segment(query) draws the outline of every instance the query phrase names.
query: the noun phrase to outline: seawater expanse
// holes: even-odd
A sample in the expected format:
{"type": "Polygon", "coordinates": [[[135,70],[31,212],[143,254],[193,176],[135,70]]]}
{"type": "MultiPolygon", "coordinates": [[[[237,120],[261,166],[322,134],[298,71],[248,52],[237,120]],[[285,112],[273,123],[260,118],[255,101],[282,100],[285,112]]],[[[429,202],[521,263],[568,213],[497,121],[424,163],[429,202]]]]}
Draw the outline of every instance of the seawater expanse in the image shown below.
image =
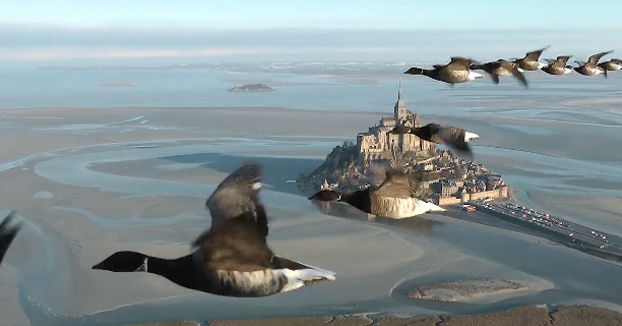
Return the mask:
{"type": "Polygon", "coordinates": [[[531,116],[544,118],[548,110],[563,109],[571,102],[584,100],[597,94],[600,100],[618,99],[622,94],[619,86],[622,81],[622,75],[612,71],[609,78],[574,75],[564,76],[548,76],[541,72],[527,74],[532,86],[527,91],[511,78],[503,78],[499,85],[494,86],[490,80],[485,79],[451,88],[447,85],[419,76],[409,76],[396,73],[393,80],[381,79],[372,83],[369,78],[362,77],[359,84],[355,78],[344,82],[338,78],[320,74],[313,76],[282,74],[264,74],[198,70],[108,70],[61,71],[30,68],[16,69],[0,71],[0,108],[50,107],[83,107],[88,108],[121,107],[284,107],[294,109],[359,111],[375,112],[384,111],[396,94],[398,77],[401,77],[406,105],[417,105],[416,110],[422,113],[449,114],[468,112],[489,108],[492,102],[504,111],[512,109],[532,109],[537,111],[522,112],[521,117],[531,116]],[[264,82],[274,88],[277,92],[241,93],[226,92],[230,87],[253,82],[264,82]],[[132,82],[134,87],[114,88],[99,87],[104,83],[132,82]],[[519,100],[527,101],[520,106],[515,103],[519,100]]]}
{"type": "MultiPolygon", "coordinates": [[[[419,217],[437,222],[428,230],[323,215],[286,181],[316,168],[331,148],[392,113],[398,78],[370,85],[339,82],[332,78],[283,75],[258,75],[201,71],[66,72],[33,70],[0,74],[0,139],[0,209],[18,209],[31,225],[16,242],[0,272],[0,314],[7,325],[106,325],[141,322],[319,315],[366,312],[435,313],[482,313],[525,304],[595,303],[621,310],[620,267],[529,236],[432,214],[419,217]],[[175,257],[188,253],[187,243],[210,224],[203,201],[222,178],[250,157],[265,164],[267,186],[262,195],[272,217],[270,242],[280,255],[338,272],[338,281],[320,284],[296,292],[258,300],[222,298],[184,290],[155,275],[95,273],[89,267],[117,250],[131,249],[164,257],[175,257]],[[406,296],[416,287],[436,282],[483,277],[498,277],[530,282],[537,290],[521,296],[504,297],[484,304],[420,302],[406,296]],[[278,91],[259,93],[232,93],[225,91],[235,85],[263,81],[278,91]],[[99,83],[134,82],[131,88],[99,88],[99,83]],[[45,108],[40,110],[22,110],[31,107],[45,108]]],[[[473,130],[482,137],[474,143],[475,159],[504,177],[521,202],[608,232],[622,235],[622,153],[616,150],[621,138],[620,91],[622,76],[612,72],[610,78],[573,76],[554,78],[535,73],[529,90],[507,77],[496,87],[488,79],[453,88],[427,79],[402,76],[403,96],[408,108],[421,114],[423,122],[437,120],[473,130]]]]}

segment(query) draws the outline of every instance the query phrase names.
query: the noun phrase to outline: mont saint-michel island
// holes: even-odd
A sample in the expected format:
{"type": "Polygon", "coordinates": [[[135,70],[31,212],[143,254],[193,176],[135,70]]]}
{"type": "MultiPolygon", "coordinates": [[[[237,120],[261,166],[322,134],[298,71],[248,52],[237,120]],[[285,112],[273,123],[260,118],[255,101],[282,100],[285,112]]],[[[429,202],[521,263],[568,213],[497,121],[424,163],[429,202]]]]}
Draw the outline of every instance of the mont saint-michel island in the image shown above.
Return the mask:
{"type": "Polygon", "coordinates": [[[229,89],[229,92],[267,92],[274,91],[274,89],[262,83],[258,83],[260,84],[248,84],[240,86],[232,87],[234,88],[229,89]]]}
{"type": "Polygon", "coordinates": [[[440,150],[434,143],[424,140],[413,134],[394,134],[390,132],[395,126],[421,127],[419,113],[413,113],[406,108],[402,95],[402,90],[400,85],[396,102],[393,109],[393,117],[382,117],[378,123],[357,135],[356,142],[346,141],[340,146],[336,146],[328,156],[323,164],[307,176],[300,175],[297,181],[299,189],[306,193],[313,193],[326,182],[346,190],[359,189],[369,186],[374,181],[371,167],[376,163],[383,163],[392,166],[399,166],[410,174],[417,174],[423,181],[413,195],[421,199],[432,202],[437,205],[454,205],[478,199],[508,197],[508,188],[499,174],[494,174],[480,164],[457,157],[449,150],[440,150]]]}
{"type": "MultiPolygon", "coordinates": [[[[377,169],[372,168],[376,164],[397,168],[421,180],[412,190],[411,196],[446,208],[447,212],[440,213],[451,217],[513,230],[541,237],[604,259],[622,262],[622,238],[575,223],[559,217],[524,206],[512,198],[512,190],[504,181],[501,175],[488,170],[485,166],[472,160],[467,160],[456,155],[450,150],[440,150],[434,143],[424,140],[413,134],[394,134],[390,131],[397,126],[418,127],[422,125],[419,114],[409,111],[405,105],[400,84],[392,116],[380,118],[379,122],[356,136],[356,142],[347,140],[334,148],[319,167],[307,175],[299,174],[296,182],[299,190],[309,196],[321,189],[335,189],[343,192],[365,189],[382,181],[377,169]]],[[[319,203],[320,208],[325,214],[344,215],[343,203],[319,203]]],[[[347,210],[349,214],[357,210],[347,210]]],[[[376,219],[375,215],[367,219],[376,219]]]]}

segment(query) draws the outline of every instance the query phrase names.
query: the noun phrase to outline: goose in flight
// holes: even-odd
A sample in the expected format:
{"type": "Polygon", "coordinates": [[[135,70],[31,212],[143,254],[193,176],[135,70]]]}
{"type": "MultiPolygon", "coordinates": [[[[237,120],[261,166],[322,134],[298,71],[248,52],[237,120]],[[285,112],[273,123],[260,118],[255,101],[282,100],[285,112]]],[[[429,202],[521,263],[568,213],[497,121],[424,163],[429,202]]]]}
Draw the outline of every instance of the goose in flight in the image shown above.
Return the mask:
{"type": "Polygon", "coordinates": [[[206,205],[212,216],[212,226],[192,242],[193,253],[176,259],[167,259],[150,256],[141,253],[128,251],[118,251],[92,268],[115,272],[146,272],[160,275],[183,287],[222,296],[241,297],[262,297],[290,291],[324,280],[336,280],[336,273],[275,256],[267,244],[268,223],[265,209],[259,198],[262,167],[254,163],[246,163],[223,180],[207,200],[206,205]]]}
{"type": "Polygon", "coordinates": [[[622,60],[618,59],[610,59],[610,60],[597,64],[601,67],[604,68],[609,71],[618,71],[622,70],[622,60]]]}
{"type": "Polygon", "coordinates": [[[409,127],[400,125],[392,129],[390,133],[398,134],[412,133],[422,139],[439,144],[445,144],[459,153],[472,158],[472,150],[468,143],[469,142],[474,139],[479,139],[479,135],[456,127],[435,123],[430,123],[421,127],[409,127]]]}
{"type": "Polygon", "coordinates": [[[506,60],[502,59],[498,59],[497,61],[488,62],[483,64],[472,64],[470,67],[471,70],[483,70],[490,75],[495,85],[499,84],[499,77],[502,76],[512,76],[512,75],[516,78],[526,87],[528,86],[528,82],[516,63],[506,60]]]}
{"type": "Polygon", "coordinates": [[[17,235],[21,228],[21,223],[11,223],[14,221],[16,213],[15,211],[11,211],[0,224],[0,266],[3,259],[10,246],[14,239],[17,235]]]}
{"type": "Polygon", "coordinates": [[[375,189],[370,188],[351,192],[340,192],[335,190],[325,189],[321,190],[309,198],[310,201],[331,202],[339,201],[344,202],[364,212],[378,216],[399,219],[418,215],[432,211],[437,211],[441,212],[446,210],[432,203],[415,198],[411,196],[415,183],[409,178],[407,174],[386,170],[384,182],[375,189]]]}
{"type": "Polygon", "coordinates": [[[525,57],[517,59],[510,59],[518,65],[518,70],[521,72],[527,71],[531,71],[540,70],[547,65],[539,61],[540,58],[543,52],[550,47],[550,45],[546,46],[546,47],[526,53],[525,57]]]}
{"type": "Polygon", "coordinates": [[[559,56],[555,59],[545,59],[549,64],[541,68],[541,70],[548,74],[553,75],[563,75],[572,73],[574,67],[567,65],[567,61],[573,56],[559,56]]]}
{"type": "Polygon", "coordinates": [[[579,66],[574,68],[575,71],[582,75],[587,76],[593,76],[602,74],[607,78],[607,70],[605,67],[601,67],[598,63],[602,57],[608,54],[613,52],[613,50],[609,50],[611,51],[607,51],[595,54],[589,57],[587,62],[583,62],[575,61],[579,66]]]}
{"type": "Polygon", "coordinates": [[[432,69],[425,69],[417,67],[412,67],[403,74],[418,75],[423,75],[438,81],[451,84],[464,83],[472,81],[476,79],[485,77],[481,74],[471,70],[469,68],[472,64],[477,63],[475,60],[468,58],[456,57],[452,57],[449,63],[444,65],[434,65],[432,69]]]}

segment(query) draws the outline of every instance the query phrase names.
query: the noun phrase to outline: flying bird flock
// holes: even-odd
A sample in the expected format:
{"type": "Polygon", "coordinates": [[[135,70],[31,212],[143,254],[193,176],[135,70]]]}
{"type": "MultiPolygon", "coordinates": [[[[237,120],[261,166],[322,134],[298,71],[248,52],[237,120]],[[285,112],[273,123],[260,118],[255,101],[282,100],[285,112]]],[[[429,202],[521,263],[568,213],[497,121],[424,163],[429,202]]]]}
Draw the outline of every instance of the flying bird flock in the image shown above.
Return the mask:
{"type": "MultiPolygon", "coordinates": [[[[121,273],[150,273],[159,275],[182,287],[221,296],[242,297],[262,297],[295,290],[319,281],[336,280],[336,273],[277,256],[270,247],[267,240],[269,232],[267,211],[259,197],[262,186],[262,167],[255,163],[248,162],[227,176],[207,199],[205,205],[212,218],[210,227],[189,243],[191,252],[187,255],[173,259],[161,258],[133,251],[119,251],[93,266],[93,270],[121,273]]],[[[497,85],[501,77],[514,76],[524,87],[529,86],[524,72],[540,70],[551,75],[563,75],[575,72],[585,76],[607,75],[608,71],[622,71],[622,60],[616,59],[600,62],[603,57],[614,51],[608,51],[594,54],[585,62],[574,61],[578,66],[567,65],[570,55],[562,55],[543,63],[538,60],[548,47],[526,53],[524,57],[480,63],[470,58],[452,57],[449,63],[442,65],[434,65],[431,70],[413,66],[403,74],[422,75],[451,85],[468,82],[485,77],[476,70],[484,71],[497,85]]],[[[441,212],[445,209],[412,196],[413,190],[421,181],[401,171],[386,168],[383,182],[378,186],[371,186],[366,189],[350,192],[340,192],[326,187],[307,199],[322,202],[344,202],[366,213],[392,218],[405,218],[429,212],[441,212]]],[[[461,155],[472,157],[472,152],[469,142],[479,138],[478,134],[459,128],[437,123],[430,123],[421,127],[398,125],[390,131],[394,134],[413,134],[424,140],[446,145],[461,155]]],[[[22,226],[20,222],[15,222],[17,213],[11,212],[0,224],[0,264],[22,226]]]]}
{"type": "Polygon", "coordinates": [[[471,58],[457,57],[450,58],[450,62],[444,65],[436,64],[431,70],[418,67],[412,67],[403,74],[416,75],[422,75],[451,85],[469,82],[485,76],[475,70],[481,70],[487,73],[495,85],[499,83],[500,77],[505,76],[513,76],[527,88],[528,82],[523,72],[540,70],[550,75],[566,75],[575,71],[581,75],[588,76],[602,75],[607,77],[607,71],[617,71],[622,70],[622,59],[613,59],[600,63],[601,58],[613,52],[613,50],[598,53],[589,57],[587,62],[575,61],[577,66],[567,65],[572,55],[562,55],[554,59],[545,59],[546,64],[539,61],[542,54],[549,46],[526,53],[523,58],[514,58],[509,60],[501,59],[484,63],[480,63],[471,58]]]}

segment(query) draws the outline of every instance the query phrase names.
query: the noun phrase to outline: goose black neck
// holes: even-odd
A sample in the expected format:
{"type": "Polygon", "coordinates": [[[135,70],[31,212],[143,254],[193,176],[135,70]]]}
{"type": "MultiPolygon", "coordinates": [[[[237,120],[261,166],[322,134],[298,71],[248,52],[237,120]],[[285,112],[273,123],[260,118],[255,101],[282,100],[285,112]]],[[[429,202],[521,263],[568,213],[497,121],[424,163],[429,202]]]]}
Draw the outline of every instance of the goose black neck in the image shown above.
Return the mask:
{"type": "Polygon", "coordinates": [[[425,69],[421,69],[423,70],[422,74],[428,77],[437,77],[438,75],[438,70],[425,69]]]}
{"type": "Polygon", "coordinates": [[[175,283],[183,287],[194,289],[199,289],[199,282],[198,274],[199,266],[195,265],[194,257],[190,254],[176,259],[165,259],[148,256],[146,272],[162,276],[175,283]]]}
{"type": "Polygon", "coordinates": [[[349,204],[354,207],[367,213],[371,213],[371,206],[370,189],[367,189],[348,193],[344,193],[341,200],[349,204]]]}

